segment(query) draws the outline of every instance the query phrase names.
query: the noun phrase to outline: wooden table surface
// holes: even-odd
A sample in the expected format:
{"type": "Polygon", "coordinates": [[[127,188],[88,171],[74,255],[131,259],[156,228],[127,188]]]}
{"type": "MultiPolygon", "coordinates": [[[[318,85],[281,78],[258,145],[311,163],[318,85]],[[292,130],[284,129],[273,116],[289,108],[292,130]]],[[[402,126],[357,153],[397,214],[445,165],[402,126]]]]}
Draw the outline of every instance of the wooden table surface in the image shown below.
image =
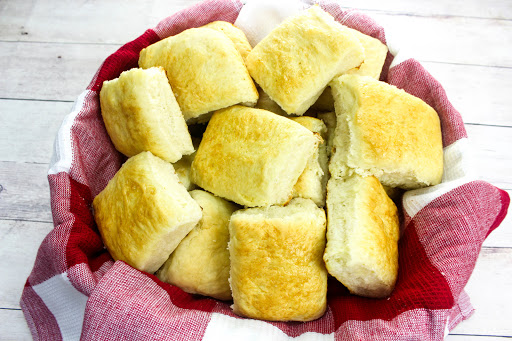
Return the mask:
{"type": "MultiPolygon", "coordinates": [[[[39,244],[53,226],[49,201],[49,189],[46,175],[56,132],[64,116],[70,112],[73,102],[87,85],[102,61],[124,43],[135,38],[166,16],[199,1],[195,0],[151,0],[123,1],[117,0],[65,1],[43,0],[0,0],[0,260],[0,340],[30,340],[31,336],[19,306],[21,291],[32,267],[39,244]]],[[[347,7],[357,7],[379,21],[395,39],[424,65],[444,86],[452,103],[462,114],[471,143],[474,169],[479,177],[511,193],[512,181],[512,0],[464,0],[416,2],[402,0],[364,1],[346,0],[341,3],[347,7]]],[[[509,215],[502,224],[485,242],[474,272],[466,288],[476,310],[472,317],[455,328],[446,340],[499,340],[512,336],[512,220],[509,215]]]]}

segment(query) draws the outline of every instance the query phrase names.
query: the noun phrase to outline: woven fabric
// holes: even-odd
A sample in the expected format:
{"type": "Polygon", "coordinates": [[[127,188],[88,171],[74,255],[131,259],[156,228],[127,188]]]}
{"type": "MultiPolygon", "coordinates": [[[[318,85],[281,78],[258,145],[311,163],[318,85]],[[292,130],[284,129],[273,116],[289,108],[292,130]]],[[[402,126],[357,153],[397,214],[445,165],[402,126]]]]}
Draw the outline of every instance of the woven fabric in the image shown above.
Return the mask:
{"type": "MultiPolygon", "coordinates": [[[[294,337],[315,340],[442,340],[446,332],[471,315],[473,309],[464,288],[473,270],[484,238],[504,220],[510,200],[507,193],[485,182],[472,179],[464,166],[466,134],[461,116],[449,102],[441,85],[413,58],[391,64],[396,55],[388,54],[381,79],[425,100],[437,111],[441,119],[445,152],[445,174],[442,184],[426,189],[407,192],[403,200],[403,223],[399,249],[399,274],[395,290],[389,299],[370,299],[350,295],[344,287],[335,280],[329,281],[328,308],[323,318],[305,323],[267,322],[241,318],[232,313],[229,303],[186,293],[178,288],[162,282],[154,276],[134,269],[123,262],[114,262],[105,249],[91,213],[91,201],[106,185],[126,159],[113,146],[102,123],[98,95],[103,81],[115,78],[123,71],[137,66],[138,54],[141,49],[163,38],[215,20],[235,22],[244,6],[239,1],[209,0],[170,16],[135,40],[125,45],[105,60],[88,87],[79,97],[72,112],[64,121],[56,139],[55,154],[49,173],[54,228],[40,246],[34,266],[24,288],[20,304],[35,340],[259,340],[263,339],[284,340],[294,337]]],[[[367,16],[356,11],[343,10],[336,1],[322,1],[319,5],[342,23],[387,43],[384,29],[367,16]]]]}

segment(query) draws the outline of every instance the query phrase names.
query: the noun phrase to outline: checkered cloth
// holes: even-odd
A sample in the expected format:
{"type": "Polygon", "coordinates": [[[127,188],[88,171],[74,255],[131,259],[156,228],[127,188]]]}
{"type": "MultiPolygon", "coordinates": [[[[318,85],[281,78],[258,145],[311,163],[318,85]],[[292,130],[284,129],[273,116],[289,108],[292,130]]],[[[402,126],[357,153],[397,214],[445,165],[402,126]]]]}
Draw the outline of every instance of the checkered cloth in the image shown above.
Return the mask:
{"type": "MultiPolygon", "coordinates": [[[[467,171],[467,138],[461,116],[449,102],[441,85],[415,60],[388,54],[382,79],[424,100],[437,111],[441,119],[446,167],[443,182],[438,186],[407,192],[403,199],[403,232],[399,245],[399,273],[396,288],[389,299],[369,299],[351,295],[336,281],[329,282],[328,307],[326,314],[318,320],[305,323],[266,322],[237,317],[232,312],[228,303],[201,296],[187,294],[178,288],[160,281],[154,276],[137,270],[120,261],[114,262],[104,247],[91,213],[91,201],[106,185],[125,160],[114,148],[107,134],[101,117],[98,94],[104,80],[116,78],[123,71],[137,66],[138,54],[141,49],[166,37],[215,20],[236,22],[245,28],[251,39],[257,39],[258,29],[250,19],[256,4],[244,5],[236,0],[208,0],[171,16],[133,41],[126,44],[105,60],[85,92],[79,96],[71,113],[64,119],[55,142],[55,153],[48,176],[50,185],[54,228],[40,246],[33,270],[25,285],[20,303],[34,339],[39,340],[262,340],[286,340],[293,337],[310,340],[441,340],[449,330],[471,315],[473,309],[463,289],[471,274],[485,238],[504,218],[510,201],[507,193],[483,181],[475,180],[467,171]]],[[[324,1],[319,4],[340,22],[386,42],[384,29],[362,13],[343,10],[336,2],[324,1]]],[[[282,13],[278,10],[272,15],[280,21],[282,13]]],[[[299,3],[298,7],[306,7],[311,4],[299,3]]]]}

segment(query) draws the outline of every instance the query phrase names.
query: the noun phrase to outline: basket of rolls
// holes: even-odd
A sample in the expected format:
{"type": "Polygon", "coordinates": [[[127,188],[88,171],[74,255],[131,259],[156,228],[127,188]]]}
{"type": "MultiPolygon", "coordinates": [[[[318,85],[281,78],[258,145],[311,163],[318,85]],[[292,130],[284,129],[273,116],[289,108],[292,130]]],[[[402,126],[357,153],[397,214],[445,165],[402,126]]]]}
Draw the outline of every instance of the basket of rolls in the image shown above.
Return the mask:
{"type": "Polygon", "coordinates": [[[42,244],[35,265],[22,294],[21,306],[35,339],[132,340],[261,340],[285,340],[297,337],[318,340],[439,340],[474,311],[464,290],[485,238],[503,220],[509,201],[507,193],[470,175],[465,162],[467,137],[461,116],[448,100],[442,87],[415,59],[398,57],[395,47],[387,44],[385,30],[365,14],[341,8],[336,1],[272,3],[208,0],[170,16],[107,58],[60,127],[49,175],[54,228],[42,244]]]}

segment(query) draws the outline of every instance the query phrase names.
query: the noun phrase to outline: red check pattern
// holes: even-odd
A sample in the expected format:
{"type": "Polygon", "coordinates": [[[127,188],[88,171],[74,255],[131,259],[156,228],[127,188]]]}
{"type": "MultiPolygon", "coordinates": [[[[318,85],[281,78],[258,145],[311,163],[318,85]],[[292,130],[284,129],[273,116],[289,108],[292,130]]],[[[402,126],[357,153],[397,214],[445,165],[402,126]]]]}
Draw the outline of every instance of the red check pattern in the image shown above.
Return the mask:
{"type": "MultiPolygon", "coordinates": [[[[504,219],[510,200],[507,193],[483,181],[467,182],[439,195],[411,217],[403,210],[405,221],[399,247],[399,276],[395,290],[389,299],[376,300],[352,296],[335,280],[329,281],[328,310],[322,318],[308,323],[284,323],[253,321],[235,316],[229,307],[230,303],[188,294],[178,288],[162,282],[154,276],[134,269],[122,262],[114,262],[104,247],[91,212],[92,199],[103,189],[126,159],[113,148],[102,121],[98,96],[103,81],[118,77],[121,72],[137,65],[139,51],[150,44],[188,28],[200,26],[215,20],[235,21],[243,5],[235,0],[208,0],[171,16],[107,58],[96,74],[75,111],[68,138],[72,154],[70,169],[49,175],[54,228],[40,246],[34,268],[26,283],[20,303],[33,336],[35,340],[211,340],[217,337],[223,340],[263,334],[279,340],[311,333],[318,339],[343,340],[442,340],[446,331],[471,315],[473,309],[463,289],[472,272],[484,239],[504,219]],[[213,336],[217,330],[224,330],[225,334],[213,336]]],[[[389,53],[381,79],[423,99],[437,111],[441,120],[445,147],[467,138],[461,116],[449,102],[441,85],[415,60],[409,59],[389,69],[393,56],[389,53]]],[[[324,1],[319,4],[340,22],[386,42],[384,29],[368,17],[358,12],[343,10],[336,1],[324,1]]]]}

